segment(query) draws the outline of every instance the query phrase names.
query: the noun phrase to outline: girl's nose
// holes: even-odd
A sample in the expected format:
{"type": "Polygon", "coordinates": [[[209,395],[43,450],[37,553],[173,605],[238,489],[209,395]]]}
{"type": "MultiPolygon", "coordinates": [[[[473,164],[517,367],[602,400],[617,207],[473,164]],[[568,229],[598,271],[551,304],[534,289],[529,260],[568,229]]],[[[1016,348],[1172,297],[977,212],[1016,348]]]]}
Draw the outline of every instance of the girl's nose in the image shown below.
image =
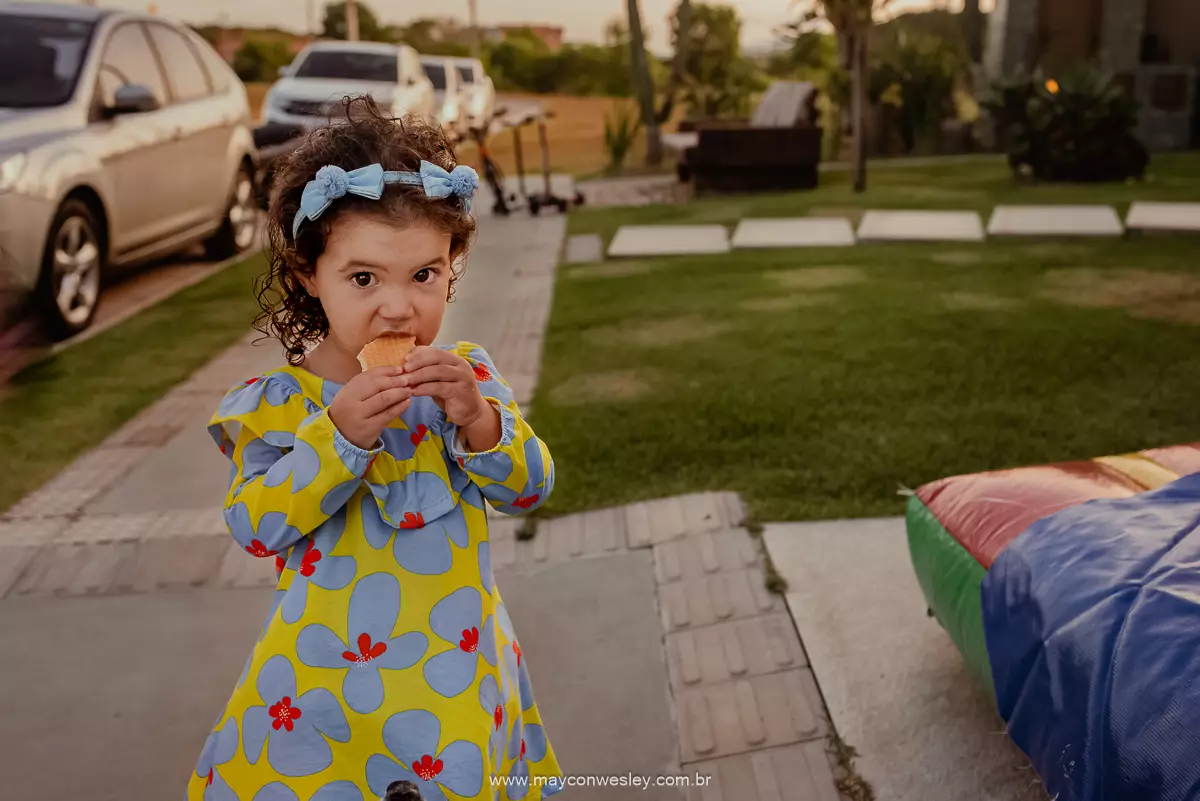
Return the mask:
{"type": "Polygon", "coordinates": [[[384,297],[379,310],[379,314],[386,319],[394,321],[402,321],[410,319],[414,314],[414,307],[410,293],[399,289],[390,290],[384,297]]]}

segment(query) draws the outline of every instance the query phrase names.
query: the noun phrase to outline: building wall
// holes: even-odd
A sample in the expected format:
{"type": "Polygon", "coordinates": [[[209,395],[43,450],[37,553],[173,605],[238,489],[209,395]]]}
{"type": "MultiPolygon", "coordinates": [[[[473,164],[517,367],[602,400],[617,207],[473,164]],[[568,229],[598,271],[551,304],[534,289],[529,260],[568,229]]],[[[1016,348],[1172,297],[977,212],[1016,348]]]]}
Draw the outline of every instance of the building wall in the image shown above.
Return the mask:
{"type": "Polygon", "coordinates": [[[1091,61],[1098,55],[1101,43],[1101,20],[1103,9],[1103,0],[1041,0],[1037,5],[1036,62],[1049,74],[1055,74],[1074,65],[1091,61]]]}
{"type": "Polygon", "coordinates": [[[1200,66],[1200,0],[1147,0],[1146,33],[1158,42],[1158,54],[1150,54],[1154,61],[1163,61],[1167,63],[1200,66]]]}

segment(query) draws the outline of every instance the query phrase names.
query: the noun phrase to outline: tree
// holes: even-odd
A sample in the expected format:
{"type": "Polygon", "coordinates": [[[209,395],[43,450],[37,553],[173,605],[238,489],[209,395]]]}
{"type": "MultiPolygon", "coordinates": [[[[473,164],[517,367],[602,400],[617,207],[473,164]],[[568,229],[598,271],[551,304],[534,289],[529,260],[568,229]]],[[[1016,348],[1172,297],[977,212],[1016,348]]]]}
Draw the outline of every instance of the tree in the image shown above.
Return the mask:
{"type": "Polygon", "coordinates": [[[741,22],[736,9],[723,5],[696,4],[693,8],[687,29],[676,32],[677,56],[682,52],[681,69],[687,102],[699,116],[710,118],[731,115],[744,115],[750,96],[763,87],[757,68],[742,56],[740,46],[741,22]]]}
{"type": "Polygon", "coordinates": [[[663,154],[662,149],[661,132],[654,104],[654,88],[644,42],[644,36],[638,0],[627,0],[627,8],[632,71],[634,84],[647,141],[646,161],[648,165],[655,166],[661,163],[663,154]]]}
{"type": "Polygon", "coordinates": [[[252,39],[246,41],[234,56],[232,67],[239,77],[246,82],[272,82],[278,77],[279,68],[291,63],[292,55],[288,48],[282,41],[276,40],[263,41],[252,39]]]}
{"type": "MultiPolygon", "coordinates": [[[[359,39],[363,41],[392,41],[393,33],[390,28],[381,25],[376,16],[369,6],[359,0],[356,4],[359,30],[359,39]]],[[[347,3],[343,1],[331,3],[326,6],[323,24],[323,34],[325,38],[346,40],[348,36],[347,3]]]]}
{"type": "Polygon", "coordinates": [[[804,4],[807,20],[822,18],[832,26],[838,36],[843,66],[851,72],[851,98],[854,139],[854,190],[859,193],[866,190],[866,126],[869,40],[876,10],[882,10],[891,0],[792,0],[804,4]]]}
{"type": "Polygon", "coordinates": [[[964,6],[962,14],[963,31],[967,44],[968,52],[972,63],[977,64],[982,61],[983,41],[983,17],[980,7],[980,0],[964,0],[964,6]]]}

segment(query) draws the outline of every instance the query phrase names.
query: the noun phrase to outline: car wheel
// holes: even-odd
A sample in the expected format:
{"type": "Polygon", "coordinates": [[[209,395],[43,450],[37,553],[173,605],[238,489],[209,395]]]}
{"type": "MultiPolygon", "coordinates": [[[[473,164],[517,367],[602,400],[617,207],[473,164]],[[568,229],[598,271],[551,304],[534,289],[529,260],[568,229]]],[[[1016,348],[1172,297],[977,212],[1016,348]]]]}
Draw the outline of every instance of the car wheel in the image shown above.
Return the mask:
{"type": "Polygon", "coordinates": [[[258,218],[258,199],[255,194],[253,176],[244,164],[238,171],[221,227],[205,244],[206,254],[213,259],[227,259],[251,247],[257,232],[258,218]]]}
{"type": "Polygon", "coordinates": [[[98,307],[104,263],[104,253],[100,231],[95,214],[88,205],[77,199],[69,199],[62,205],[52,224],[46,246],[37,294],[50,334],[56,339],[65,339],[86,329],[92,323],[98,307]]]}

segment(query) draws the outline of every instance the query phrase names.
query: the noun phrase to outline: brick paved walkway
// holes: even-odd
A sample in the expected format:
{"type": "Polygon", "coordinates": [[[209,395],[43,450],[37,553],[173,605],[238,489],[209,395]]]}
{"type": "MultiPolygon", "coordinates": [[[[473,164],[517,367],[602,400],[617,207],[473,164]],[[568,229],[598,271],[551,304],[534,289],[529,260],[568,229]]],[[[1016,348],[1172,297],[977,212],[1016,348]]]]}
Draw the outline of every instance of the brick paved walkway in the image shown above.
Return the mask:
{"type": "MultiPolygon", "coordinates": [[[[59,798],[87,785],[94,798],[156,799],[178,793],[265,613],[274,581],[273,564],[247,557],[228,537],[219,511],[227,469],[202,428],[226,387],[281,361],[273,347],[252,347],[250,338],[226,352],[0,518],[0,638],[18,645],[0,651],[0,753],[6,754],[6,791],[25,799],[59,798]]],[[[803,649],[781,597],[765,591],[759,544],[740,526],[744,514],[736,495],[705,493],[542,521],[531,541],[518,538],[518,519],[496,518],[492,531],[494,569],[529,657],[539,698],[563,768],[570,774],[702,775],[713,778],[708,788],[632,790],[645,799],[838,799],[825,749],[826,714],[803,649]]],[[[564,226],[563,218],[485,220],[470,270],[446,319],[445,339],[470,338],[487,345],[524,404],[533,395],[564,226]]],[[[623,795],[610,789],[575,787],[572,799],[609,799],[623,795]]]]}

